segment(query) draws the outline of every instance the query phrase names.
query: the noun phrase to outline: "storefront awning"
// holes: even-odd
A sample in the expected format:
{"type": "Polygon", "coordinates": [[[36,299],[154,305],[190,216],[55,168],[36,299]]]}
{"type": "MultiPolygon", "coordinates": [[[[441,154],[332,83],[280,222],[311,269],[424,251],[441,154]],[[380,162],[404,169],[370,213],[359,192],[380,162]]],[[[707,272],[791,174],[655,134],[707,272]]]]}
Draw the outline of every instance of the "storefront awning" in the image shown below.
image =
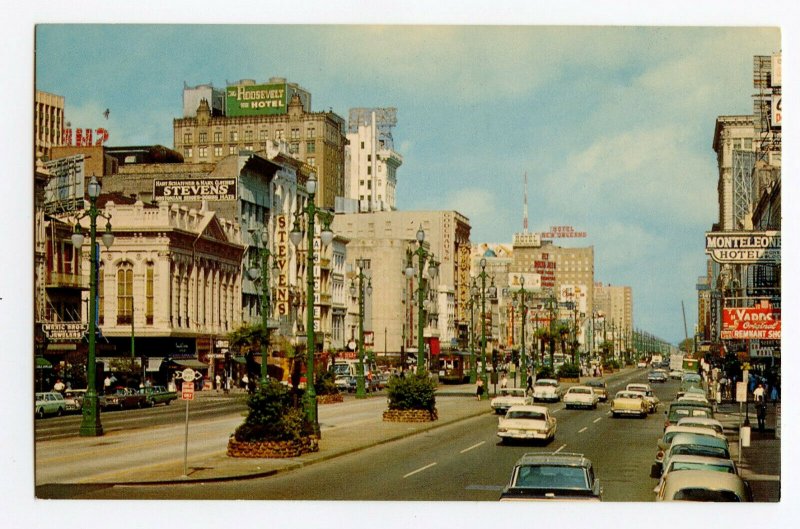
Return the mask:
{"type": "Polygon", "coordinates": [[[35,367],[38,369],[51,369],[53,365],[49,361],[42,357],[36,357],[35,360],[35,367]]]}
{"type": "Polygon", "coordinates": [[[187,367],[195,369],[208,369],[209,365],[200,361],[191,359],[182,359],[178,360],[173,358],[174,363],[183,367],[187,367]]]}

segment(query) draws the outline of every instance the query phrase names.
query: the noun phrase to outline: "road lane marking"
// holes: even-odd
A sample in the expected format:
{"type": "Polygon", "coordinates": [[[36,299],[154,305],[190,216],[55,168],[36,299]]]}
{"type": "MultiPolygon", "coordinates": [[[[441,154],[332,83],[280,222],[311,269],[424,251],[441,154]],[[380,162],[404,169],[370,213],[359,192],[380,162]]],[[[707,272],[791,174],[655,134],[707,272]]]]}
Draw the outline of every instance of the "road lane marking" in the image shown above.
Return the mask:
{"type": "Polygon", "coordinates": [[[425,470],[436,465],[438,463],[434,462],[409,473],[403,476],[404,479],[415,474],[425,470]]]}
{"type": "Polygon", "coordinates": [[[592,422],[595,423],[596,423],[600,421],[601,419],[602,421],[602,417],[599,417],[592,422]]]}
{"type": "Polygon", "coordinates": [[[586,431],[587,429],[588,431],[588,427],[586,427],[582,428],[582,429],[578,431],[578,433],[582,433],[586,431]]]}
{"type": "Polygon", "coordinates": [[[482,441],[459,452],[462,454],[467,452],[484,444],[485,444],[485,441],[482,441]]]}
{"type": "Polygon", "coordinates": [[[558,453],[562,450],[568,445],[565,444],[563,445],[554,452],[554,453],[558,453]]]}

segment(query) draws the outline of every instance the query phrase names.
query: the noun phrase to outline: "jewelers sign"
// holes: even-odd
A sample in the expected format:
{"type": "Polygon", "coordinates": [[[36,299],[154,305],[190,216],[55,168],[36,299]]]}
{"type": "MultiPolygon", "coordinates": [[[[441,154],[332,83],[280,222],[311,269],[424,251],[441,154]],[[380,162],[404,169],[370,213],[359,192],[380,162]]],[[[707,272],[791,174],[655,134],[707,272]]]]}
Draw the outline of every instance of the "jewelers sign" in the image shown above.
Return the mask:
{"type": "Polygon", "coordinates": [[[746,339],[769,340],[781,340],[781,310],[776,308],[752,307],[750,308],[724,308],[721,335],[721,339],[746,339]]]}
{"type": "Polygon", "coordinates": [[[714,261],[721,264],[779,264],[781,251],[781,236],[779,231],[756,231],[734,232],[724,231],[726,232],[706,232],[706,254],[711,256],[714,261]]]}
{"type": "Polygon", "coordinates": [[[220,201],[237,200],[237,180],[233,178],[204,178],[202,179],[154,180],[153,188],[153,197],[155,201],[178,202],[190,202],[203,200],[212,201],[220,201]]]}

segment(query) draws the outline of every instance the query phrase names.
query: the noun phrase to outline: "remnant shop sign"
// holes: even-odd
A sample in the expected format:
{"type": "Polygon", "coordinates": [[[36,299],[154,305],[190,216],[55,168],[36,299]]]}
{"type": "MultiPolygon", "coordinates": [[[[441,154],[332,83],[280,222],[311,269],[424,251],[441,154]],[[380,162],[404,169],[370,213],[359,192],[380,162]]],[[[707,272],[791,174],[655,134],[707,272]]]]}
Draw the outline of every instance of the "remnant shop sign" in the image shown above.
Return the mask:
{"type": "Polygon", "coordinates": [[[706,254],[710,255],[715,262],[723,264],[745,264],[749,263],[776,264],[780,262],[781,246],[781,236],[779,231],[765,231],[761,232],[706,232],[706,254]]]}
{"type": "Polygon", "coordinates": [[[157,201],[175,202],[204,200],[213,201],[219,201],[236,200],[237,196],[236,179],[226,178],[222,179],[209,178],[203,179],[161,180],[154,180],[153,198],[157,201]]]}
{"type": "Polygon", "coordinates": [[[769,308],[724,308],[723,313],[723,321],[721,333],[721,339],[743,339],[776,340],[781,339],[781,309],[769,308]]]}

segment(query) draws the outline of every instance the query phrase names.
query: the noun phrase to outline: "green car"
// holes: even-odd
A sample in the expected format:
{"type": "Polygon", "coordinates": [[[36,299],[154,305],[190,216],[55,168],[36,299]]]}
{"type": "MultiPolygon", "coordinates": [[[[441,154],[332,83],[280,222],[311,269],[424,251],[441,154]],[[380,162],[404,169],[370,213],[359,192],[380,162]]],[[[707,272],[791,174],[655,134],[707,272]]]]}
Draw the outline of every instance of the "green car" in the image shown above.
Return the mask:
{"type": "Polygon", "coordinates": [[[170,405],[170,402],[177,399],[177,393],[173,391],[169,391],[163,386],[153,386],[151,387],[147,387],[139,388],[139,393],[145,395],[147,405],[152,407],[158,404],[170,405]]]}
{"type": "Polygon", "coordinates": [[[53,415],[60,416],[66,411],[66,403],[62,395],[57,392],[35,392],[35,398],[34,413],[37,418],[43,418],[47,415],[53,415]]]}

